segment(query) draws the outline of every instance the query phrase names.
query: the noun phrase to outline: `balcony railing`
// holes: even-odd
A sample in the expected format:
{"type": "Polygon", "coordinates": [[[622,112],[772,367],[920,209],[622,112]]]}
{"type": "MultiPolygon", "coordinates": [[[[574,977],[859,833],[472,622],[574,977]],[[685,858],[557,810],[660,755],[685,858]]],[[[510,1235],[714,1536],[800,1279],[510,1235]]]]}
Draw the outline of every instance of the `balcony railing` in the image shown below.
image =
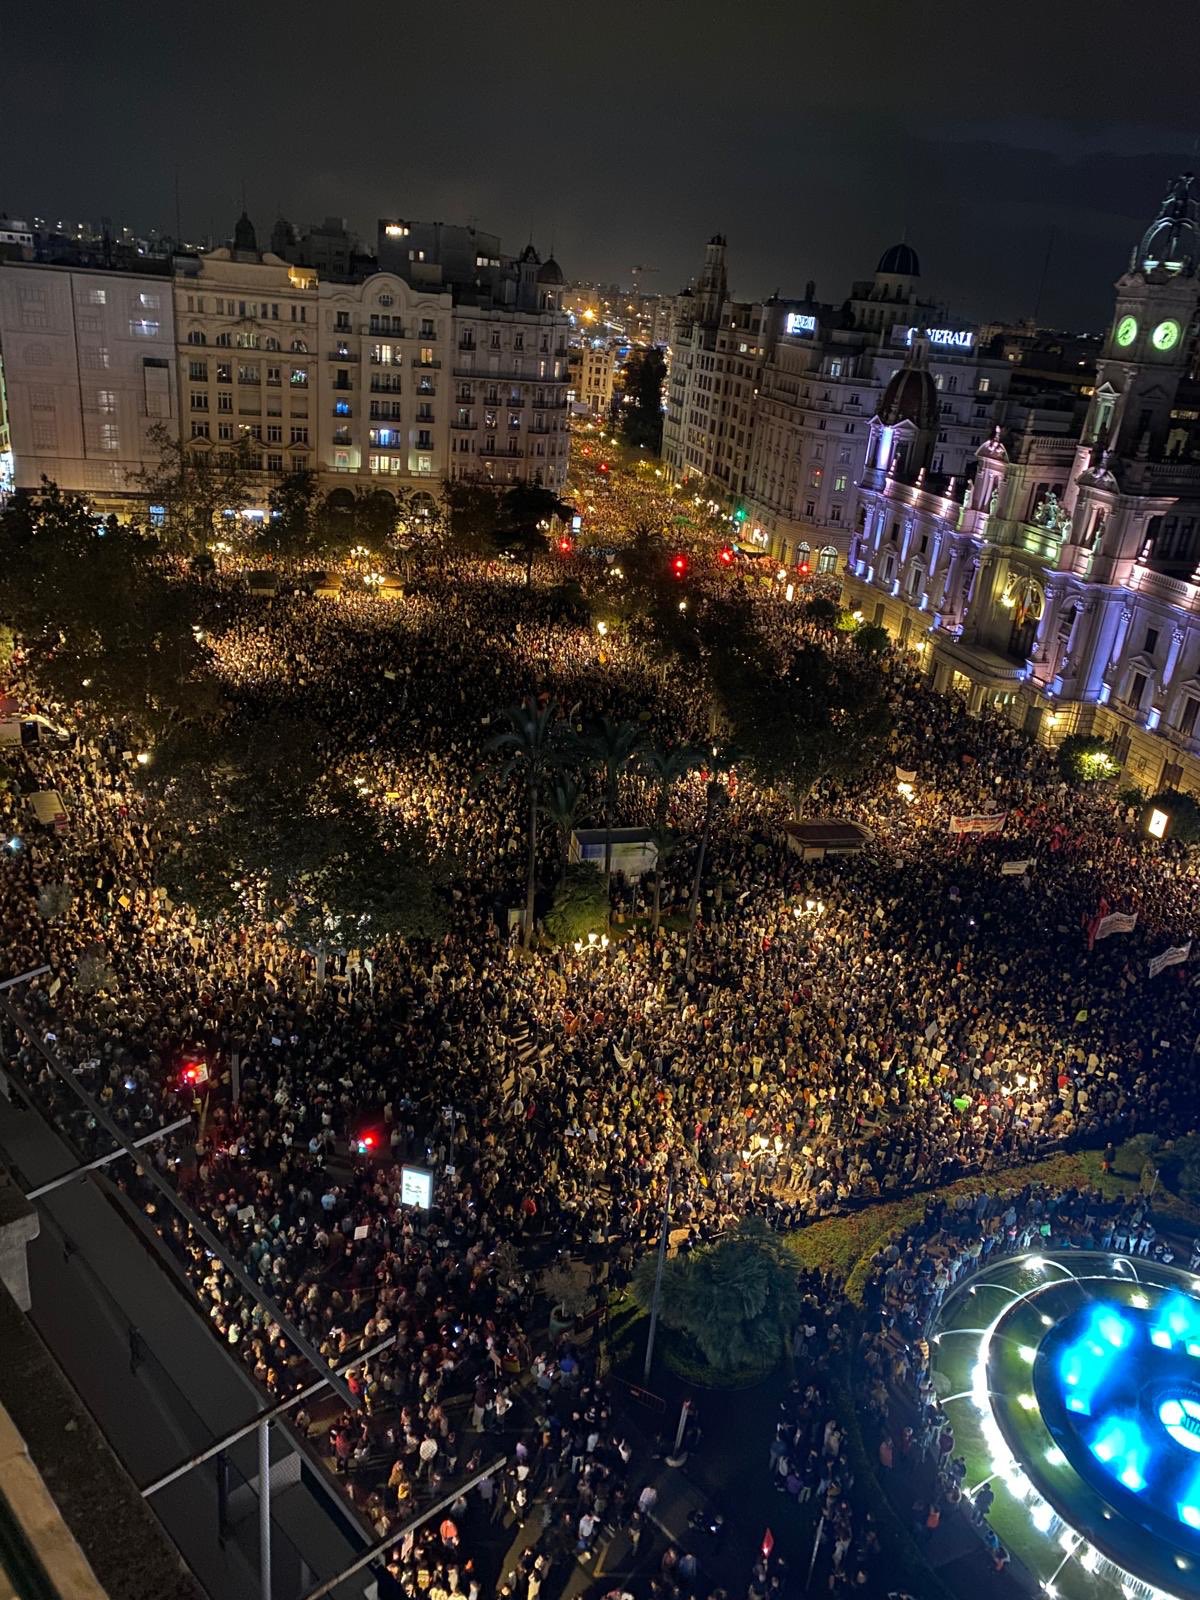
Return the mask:
{"type": "Polygon", "coordinates": [[[419,357],[413,357],[410,364],[415,368],[420,368],[429,369],[440,368],[442,364],[439,359],[432,359],[426,360],[419,357]]]}

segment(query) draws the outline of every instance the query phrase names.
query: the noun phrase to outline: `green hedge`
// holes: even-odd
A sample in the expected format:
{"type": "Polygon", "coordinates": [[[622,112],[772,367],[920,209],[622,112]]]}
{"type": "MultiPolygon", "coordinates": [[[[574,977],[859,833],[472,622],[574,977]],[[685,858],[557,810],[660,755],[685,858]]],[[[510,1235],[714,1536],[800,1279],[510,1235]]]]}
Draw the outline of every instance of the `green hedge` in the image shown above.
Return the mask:
{"type": "MultiPolygon", "coordinates": [[[[958,1180],[932,1192],[873,1204],[858,1212],[817,1221],[789,1236],[787,1244],[804,1267],[832,1270],[845,1277],[848,1297],[855,1308],[847,1341],[848,1350],[855,1347],[860,1329],[859,1311],[873,1258],[893,1237],[922,1222],[928,1201],[1040,1182],[1056,1187],[1097,1186],[1109,1199],[1132,1194],[1138,1190],[1146,1154],[1143,1142],[1135,1138],[1119,1148],[1112,1173],[1102,1173],[1100,1153],[1093,1151],[1058,1154],[1039,1161],[958,1180]]],[[[875,1519],[889,1566],[890,1581],[928,1600],[957,1600],[953,1593],[934,1572],[904,1517],[895,1509],[878,1475],[876,1455],[868,1449],[862,1430],[862,1412],[852,1389],[848,1353],[829,1383],[829,1400],[844,1423],[846,1453],[857,1485],[875,1519]]],[[[1190,1223],[1200,1222],[1200,1211],[1165,1193],[1160,1186],[1153,1197],[1156,1209],[1190,1223]]]]}
{"type": "MultiPolygon", "coordinates": [[[[788,1236],[787,1244],[804,1267],[835,1271],[846,1279],[848,1297],[856,1304],[861,1304],[873,1257],[895,1236],[922,1222],[928,1201],[1040,1182],[1056,1187],[1098,1186],[1108,1199],[1130,1195],[1139,1188],[1143,1156],[1136,1139],[1119,1149],[1113,1173],[1102,1173],[1100,1152],[1090,1151],[1057,1154],[1034,1163],[1017,1165],[961,1179],[927,1193],[871,1204],[854,1213],[818,1220],[788,1236]]],[[[1200,1212],[1160,1187],[1153,1198],[1156,1209],[1191,1225],[1200,1220],[1200,1212]]]]}

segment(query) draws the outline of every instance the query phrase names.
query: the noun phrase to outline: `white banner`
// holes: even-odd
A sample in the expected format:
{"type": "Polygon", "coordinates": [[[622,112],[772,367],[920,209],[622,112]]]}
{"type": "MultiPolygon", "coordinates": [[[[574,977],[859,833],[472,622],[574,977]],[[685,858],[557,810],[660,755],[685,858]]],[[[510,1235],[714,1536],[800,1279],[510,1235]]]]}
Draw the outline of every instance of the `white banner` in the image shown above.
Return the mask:
{"type": "Polygon", "coordinates": [[[917,776],[916,770],[907,770],[896,765],[895,772],[897,781],[908,783],[915,783],[917,776]]]}
{"type": "Polygon", "coordinates": [[[980,837],[998,836],[1003,830],[1007,812],[971,815],[951,816],[948,830],[951,835],[974,835],[980,837]]]}
{"type": "Polygon", "coordinates": [[[1166,968],[1186,962],[1190,955],[1192,941],[1190,939],[1185,945],[1171,947],[1150,961],[1148,965],[1149,978],[1153,978],[1166,968]]]}
{"type": "Polygon", "coordinates": [[[1001,875],[1024,875],[1032,864],[1032,858],[1005,861],[1000,868],[1001,875]]]}
{"type": "Polygon", "coordinates": [[[1115,912],[1107,915],[1101,919],[1095,927],[1094,938],[1096,942],[1112,934],[1131,932],[1137,924],[1138,916],[1136,912],[1131,914],[1115,912]]]}

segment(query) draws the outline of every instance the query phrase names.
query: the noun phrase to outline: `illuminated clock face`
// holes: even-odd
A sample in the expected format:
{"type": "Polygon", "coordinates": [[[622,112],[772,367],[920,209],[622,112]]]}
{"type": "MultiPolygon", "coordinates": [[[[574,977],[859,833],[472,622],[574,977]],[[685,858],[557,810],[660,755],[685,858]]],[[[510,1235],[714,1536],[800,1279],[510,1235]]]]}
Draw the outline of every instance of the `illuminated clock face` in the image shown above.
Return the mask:
{"type": "Polygon", "coordinates": [[[1132,344],[1137,335],[1138,327],[1136,319],[1130,315],[1126,315],[1118,322],[1116,330],[1116,341],[1119,346],[1126,347],[1132,344]]]}
{"type": "Polygon", "coordinates": [[[1155,348],[1162,351],[1172,350],[1180,338],[1180,326],[1177,321],[1169,319],[1158,324],[1154,329],[1152,335],[1152,342],[1155,348]]]}

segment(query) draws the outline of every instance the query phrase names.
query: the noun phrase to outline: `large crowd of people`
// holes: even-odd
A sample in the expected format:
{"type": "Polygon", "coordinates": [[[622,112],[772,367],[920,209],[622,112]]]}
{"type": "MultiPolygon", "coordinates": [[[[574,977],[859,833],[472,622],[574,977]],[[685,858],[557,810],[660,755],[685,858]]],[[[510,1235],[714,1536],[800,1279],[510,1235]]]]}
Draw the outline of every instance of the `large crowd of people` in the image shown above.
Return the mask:
{"type": "MultiPolygon", "coordinates": [[[[515,1525],[556,1485],[517,1599],[536,1600],[547,1549],[566,1556],[559,1520],[572,1515],[578,1556],[630,1487],[619,1440],[581,1351],[547,1340],[533,1273],[563,1251],[587,1260],[599,1282],[622,1273],[656,1231],[670,1177],[677,1223],[701,1237],[750,1211],[788,1228],[829,1210],[1133,1130],[1184,1131],[1194,1123],[1194,997],[1186,965],[1148,980],[1145,959],[1195,926],[1196,886],[1183,857],[1137,836],[1120,804],[1062,786],[1050,758],[998,716],[970,717],[898,653],[880,664],[894,727],[884,759],[824,802],[870,828],[875,843],[857,858],[804,864],[786,849],[782,803],[742,776],[715,823],[690,971],[675,913],[686,907],[704,807],[703,773],[678,784],[670,812],[682,846],[663,871],[664,931],[652,939],[645,917],[648,883],[616,885],[619,932],[606,949],[521,952],[508,912],[522,902],[526,841],[520,794],[485,750],[504,708],[528,694],[547,694],[578,717],[625,716],[665,743],[708,731],[702,686],[662,671],[646,649],[560,617],[552,575],[527,589],[513,569],[480,563],[439,567],[404,598],[251,598],[226,585],[208,640],[226,690],[262,719],[303,706],[335,771],[394,819],[418,827],[453,866],[448,933],[434,941],[362,942],[322,962],[257,914],[209,925],[162,894],[155,873],[171,824],[141,788],[123,730],[90,725],[78,707],[44,705],[17,667],[11,693],[68,729],[69,741],[9,751],[1,805],[14,847],[0,865],[7,970],[52,967],[20,1000],[30,1024],[129,1133],[146,1133],[194,1104],[184,1058],[205,1061],[203,1137],[162,1141],[153,1154],[292,1324],[337,1365],[395,1335],[392,1345],[353,1370],[359,1410],[305,1416],[361,1510],[383,1532],[402,1519],[407,1501],[462,1478],[496,1433],[524,1453],[494,1502],[515,1525]],[[435,1206],[428,1214],[399,1205],[399,1164],[407,1160],[436,1174],[435,1206]],[[1136,931],[1089,946],[1084,928],[1100,903],[1139,912],[1136,931]],[[51,833],[30,828],[25,797],[51,787],[64,798],[67,826],[51,833]],[[951,814],[1007,811],[1004,837],[977,841],[948,834],[951,814]],[[99,994],[82,981],[81,957],[112,972],[99,994]],[[1029,859],[1024,875],[1001,875],[1007,857],[1029,859]],[[909,793],[898,793],[895,768],[917,773],[909,793]]],[[[310,1375],[292,1340],[173,1214],[157,1216],[216,1332],[274,1396],[292,1394],[310,1375]]],[[[826,1496],[839,1481],[819,1394],[797,1401],[782,1461],[826,1496]]],[[[475,1595],[454,1534],[405,1551],[405,1591],[475,1595]]],[[[81,1149],[106,1141],[27,1044],[17,1069],[81,1149]]],[[[619,787],[622,824],[652,820],[655,790],[632,765],[619,787]]],[[[767,631],[804,633],[803,608],[760,599],[767,631]]],[[[550,825],[542,833],[543,878],[553,878],[564,843],[550,825]]],[[[842,1555],[849,1582],[867,1553],[851,1527],[842,1555]]]]}

